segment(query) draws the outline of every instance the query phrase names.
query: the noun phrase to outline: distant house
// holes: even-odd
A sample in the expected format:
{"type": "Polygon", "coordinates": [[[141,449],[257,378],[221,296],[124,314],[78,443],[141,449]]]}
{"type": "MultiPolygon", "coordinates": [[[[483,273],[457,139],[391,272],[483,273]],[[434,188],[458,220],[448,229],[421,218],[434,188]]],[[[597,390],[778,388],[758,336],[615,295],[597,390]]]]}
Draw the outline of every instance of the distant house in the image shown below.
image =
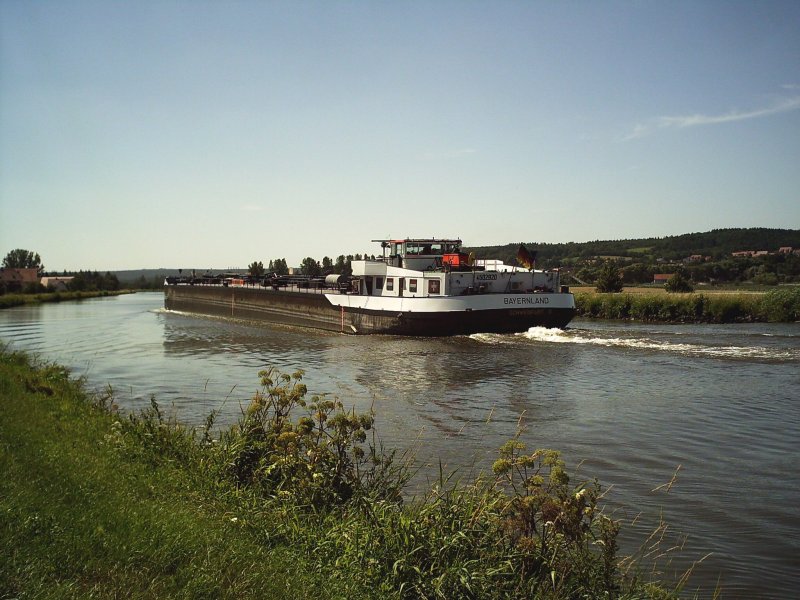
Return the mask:
{"type": "Polygon", "coordinates": [[[753,255],[753,251],[747,250],[745,251],[738,251],[732,252],[732,256],[734,257],[743,258],[750,257],[753,255]]]}
{"type": "Polygon", "coordinates": [[[654,279],[653,283],[656,284],[664,284],[674,275],[670,273],[671,274],[654,274],[654,279]]]}
{"type": "Polygon", "coordinates": [[[765,250],[760,250],[752,253],[753,258],[754,257],[758,257],[767,256],[771,253],[765,250]]]}
{"type": "Polygon", "coordinates": [[[23,269],[17,268],[0,268],[0,282],[7,291],[22,291],[28,284],[39,284],[38,268],[33,268],[23,269]]]}
{"type": "Polygon", "coordinates": [[[72,281],[73,277],[69,276],[62,276],[58,277],[41,277],[41,284],[45,287],[51,289],[55,291],[66,291],[70,282],[72,281]]]}
{"type": "Polygon", "coordinates": [[[696,263],[703,262],[711,260],[711,256],[706,256],[695,254],[683,259],[683,263],[696,263]]]}
{"type": "Polygon", "coordinates": [[[778,254],[790,254],[794,251],[792,247],[780,247],[778,251],[778,254]]]}

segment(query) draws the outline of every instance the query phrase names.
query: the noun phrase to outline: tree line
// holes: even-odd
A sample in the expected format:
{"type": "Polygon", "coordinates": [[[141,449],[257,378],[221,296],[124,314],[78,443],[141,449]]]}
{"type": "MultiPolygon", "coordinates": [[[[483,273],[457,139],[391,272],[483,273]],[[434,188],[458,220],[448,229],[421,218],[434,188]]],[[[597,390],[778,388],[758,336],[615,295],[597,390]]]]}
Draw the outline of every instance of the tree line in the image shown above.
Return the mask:
{"type": "MultiPolygon", "coordinates": [[[[692,254],[709,256],[715,261],[724,260],[734,252],[742,250],[765,250],[774,252],[783,247],[800,248],[800,230],[792,229],[748,228],[730,228],[658,238],[644,238],[613,240],[599,240],[584,242],[552,243],[528,242],[526,246],[537,250],[537,264],[544,268],[549,268],[574,264],[588,259],[611,256],[631,259],[638,262],[655,262],[659,259],[669,262],[681,260],[692,254]]],[[[514,260],[519,244],[511,243],[495,246],[465,247],[465,251],[473,251],[477,257],[514,260]]]]}

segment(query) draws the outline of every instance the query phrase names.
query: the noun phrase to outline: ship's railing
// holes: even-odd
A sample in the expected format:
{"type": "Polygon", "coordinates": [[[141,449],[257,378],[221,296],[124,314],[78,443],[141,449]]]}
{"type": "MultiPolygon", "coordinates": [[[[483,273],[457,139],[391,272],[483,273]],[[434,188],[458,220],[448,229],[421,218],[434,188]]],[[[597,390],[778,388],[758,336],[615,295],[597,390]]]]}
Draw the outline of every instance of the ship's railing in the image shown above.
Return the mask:
{"type": "Polygon", "coordinates": [[[276,278],[249,278],[191,277],[167,277],[164,285],[183,285],[205,287],[223,287],[253,289],[267,289],[319,294],[328,293],[347,293],[350,289],[348,285],[339,284],[335,285],[326,284],[325,279],[296,277],[287,276],[276,278]]]}

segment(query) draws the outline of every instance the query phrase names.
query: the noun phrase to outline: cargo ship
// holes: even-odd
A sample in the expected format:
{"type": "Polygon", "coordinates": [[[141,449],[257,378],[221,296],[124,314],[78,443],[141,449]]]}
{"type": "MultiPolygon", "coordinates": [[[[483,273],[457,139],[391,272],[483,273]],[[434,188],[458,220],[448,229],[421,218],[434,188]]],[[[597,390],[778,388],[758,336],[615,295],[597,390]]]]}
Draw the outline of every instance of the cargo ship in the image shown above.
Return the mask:
{"type": "Polygon", "coordinates": [[[352,261],[350,274],[313,278],[270,275],[255,277],[234,274],[197,277],[167,277],[165,281],[165,309],[170,310],[256,320],[295,326],[309,327],[350,334],[382,334],[412,336],[441,336],[523,332],[534,326],[564,328],[576,313],[574,298],[567,286],[561,286],[558,270],[537,270],[531,253],[521,245],[517,257],[522,266],[512,266],[496,260],[477,260],[462,250],[460,239],[408,238],[372,241],[380,243],[382,254],[379,258],[352,261]]]}

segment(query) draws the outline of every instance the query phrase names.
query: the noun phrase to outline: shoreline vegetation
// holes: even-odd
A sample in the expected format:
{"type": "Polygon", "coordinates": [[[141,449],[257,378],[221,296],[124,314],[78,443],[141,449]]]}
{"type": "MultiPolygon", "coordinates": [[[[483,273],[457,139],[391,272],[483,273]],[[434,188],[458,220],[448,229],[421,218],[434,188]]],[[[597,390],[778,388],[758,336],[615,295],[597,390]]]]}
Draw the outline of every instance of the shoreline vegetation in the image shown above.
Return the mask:
{"type": "Polygon", "coordinates": [[[261,387],[234,427],[217,431],[213,412],[198,430],[181,425],[152,399],[150,409],[127,415],[114,406],[113,389],[93,395],[61,365],[43,363],[28,355],[0,347],[0,468],[0,553],[0,597],[73,598],[364,598],[677,598],[692,570],[671,585],[657,580],[662,565],[645,574],[639,557],[619,557],[617,542],[620,523],[603,510],[600,484],[571,478],[558,451],[526,449],[518,433],[501,448],[491,472],[467,483],[442,472],[437,482],[421,495],[407,499],[405,487],[414,471],[412,458],[388,451],[376,442],[372,414],[357,414],[327,394],[309,398],[300,372],[288,376],[271,369],[259,373],[261,387]]]}
{"type": "MultiPolygon", "coordinates": [[[[630,287],[616,293],[597,292],[593,287],[572,286],[578,316],[597,319],[625,320],[648,322],[711,324],[762,322],[800,322],[800,285],[785,285],[765,291],[739,289],[717,290],[683,293],[670,293],[660,287],[630,287]]],[[[8,294],[0,296],[0,309],[29,304],[36,304],[122,295],[136,292],[136,290],[125,289],[114,291],[74,291],[31,294],[8,294]]]]}
{"type": "Polygon", "coordinates": [[[681,293],[668,293],[662,288],[628,288],[616,293],[597,292],[590,288],[572,287],[579,316],[591,318],[651,322],[682,323],[702,323],[795,322],[800,321],[800,286],[781,286],[765,292],[736,290],[681,293]]]}
{"type": "Polygon", "coordinates": [[[44,303],[55,302],[78,300],[101,297],[115,296],[132,293],[136,290],[101,290],[99,291],[63,291],[36,293],[32,294],[18,293],[11,293],[0,295],[0,309],[8,308],[25,305],[36,305],[44,303]]]}

